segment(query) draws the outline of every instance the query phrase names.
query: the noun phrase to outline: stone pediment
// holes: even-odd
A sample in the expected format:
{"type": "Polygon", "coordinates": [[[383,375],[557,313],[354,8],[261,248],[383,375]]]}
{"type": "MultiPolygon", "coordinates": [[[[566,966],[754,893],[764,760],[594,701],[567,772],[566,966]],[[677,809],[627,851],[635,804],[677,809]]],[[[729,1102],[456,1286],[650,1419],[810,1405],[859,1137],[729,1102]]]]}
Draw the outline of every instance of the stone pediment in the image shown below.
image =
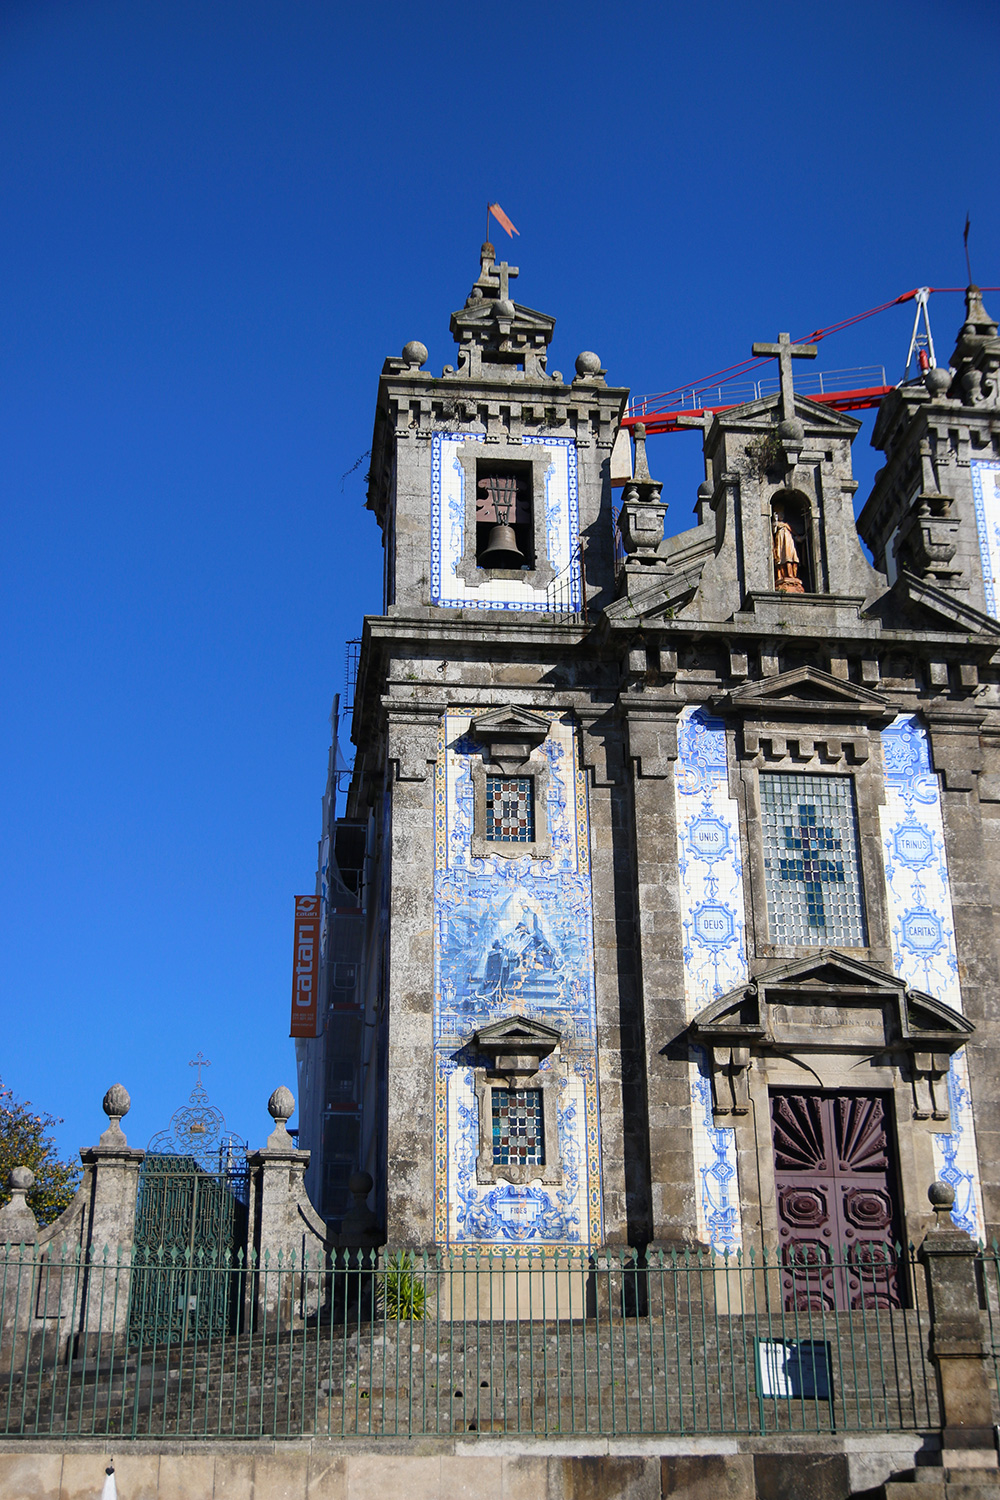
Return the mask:
{"type": "Polygon", "coordinates": [[[900,977],[831,949],[821,949],[814,957],[770,966],[750,983],[719,998],[697,1016],[691,1026],[691,1036],[716,1048],[747,1048],[757,1051],[900,1051],[948,1057],[968,1040],[976,1028],[964,1016],[936,998],[908,987],[900,977]]]}
{"type": "Polygon", "coordinates": [[[470,731],[475,739],[486,745],[491,759],[503,770],[512,771],[526,762],[534,749],[548,736],[551,726],[548,718],[518,706],[507,706],[478,715],[473,721],[470,731]]]}
{"type": "MultiPolygon", "coordinates": [[[[796,417],[803,422],[807,432],[832,436],[837,435],[853,439],[863,424],[858,419],[794,392],[794,406],[796,417]]],[[[749,403],[718,411],[715,416],[722,428],[751,431],[757,429],[764,431],[770,430],[781,417],[781,395],[777,392],[749,403]]]]}
{"type": "Polygon", "coordinates": [[[811,666],[804,666],[773,677],[748,683],[715,700],[714,705],[721,710],[738,713],[743,716],[768,720],[789,715],[827,719],[831,716],[866,722],[889,722],[896,712],[884,694],[842,680],[811,666]]]}
{"type": "Polygon", "coordinates": [[[482,1028],[475,1033],[473,1040],[477,1050],[490,1058],[489,1072],[494,1078],[507,1079],[511,1087],[526,1087],[544,1059],[558,1047],[560,1039],[559,1031],[533,1019],[523,1016],[509,1016],[482,1028]]]}
{"type": "Polygon", "coordinates": [[[898,616],[900,603],[904,606],[911,622],[932,631],[953,630],[967,637],[970,633],[988,638],[983,643],[992,649],[1000,632],[1000,622],[974,608],[950,591],[918,578],[904,569],[890,590],[877,601],[872,612],[881,615],[886,626],[892,626],[894,613],[898,616]]]}

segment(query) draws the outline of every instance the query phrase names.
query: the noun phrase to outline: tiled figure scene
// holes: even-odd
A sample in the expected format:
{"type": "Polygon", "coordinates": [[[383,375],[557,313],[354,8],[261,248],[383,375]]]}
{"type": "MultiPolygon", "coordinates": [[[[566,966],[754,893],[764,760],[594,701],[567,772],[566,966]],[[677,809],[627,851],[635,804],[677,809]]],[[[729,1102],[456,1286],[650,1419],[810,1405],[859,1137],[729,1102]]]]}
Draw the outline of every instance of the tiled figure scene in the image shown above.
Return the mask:
{"type": "Polygon", "coordinates": [[[486,781],[486,840],[497,842],[532,842],[534,838],[534,810],[533,781],[531,777],[503,777],[487,776],[486,781]]]}
{"type": "Polygon", "coordinates": [[[529,825],[524,794],[534,778],[486,775],[503,789],[493,799],[493,827],[500,830],[505,855],[472,857],[475,788],[471,768],[486,755],[469,710],[453,709],[444,714],[435,779],[434,996],[435,1080],[435,1233],[438,1244],[506,1247],[519,1253],[566,1245],[593,1246],[602,1240],[593,923],[586,777],[577,762],[572,716],[556,714],[540,751],[549,765],[545,801],[535,801],[529,825]],[[559,1047],[541,1066],[556,1080],[543,1090],[489,1091],[507,1112],[484,1122],[498,1164],[539,1165],[538,1179],[526,1183],[480,1182],[476,1172],[482,1134],[474,1072],[489,1062],[475,1050],[474,1034],[485,1025],[513,1016],[535,1019],[559,1032],[559,1047]],[[543,1109],[556,1110],[559,1163],[544,1161],[543,1109]],[[548,853],[511,857],[511,843],[528,841],[548,833],[548,853]],[[543,1169],[559,1166],[561,1183],[542,1183],[543,1169]]]}
{"type": "Polygon", "coordinates": [[[985,595],[988,611],[995,617],[1000,617],[1000,461],[993,459],[973,459],[970,463],[985,595]]]}
{"type": "Polygon", "coordinates": [[[774,944],[862,947],[866,941],[852,777],[760,773],[760,787],[769,934],[774,944]]]}
{"type": "Polygon", "coordinates": [[[499,1165],[523,1165],[544,1164],[544,1139],[542,1119],[542,1089],[492,1089],[493,1138],[493,1161],[499,1165]]]}
{"type": "MultiPolygon", "coordinates": [[[[885,804],[879,809],[894,972],[908,983],[962,1013],[963,1000],[959,978],[949,871],[947,864],[938,778],[931,766],[927,731],[915,716],[900,716],[881,734],[886,786],[885,804]]],[[[984,1220],[967,1065],[964,1050],[952,1058],[948,1082],[952,1132],[933,1135],[937,1176],[949,1183],[956,1193],[953,1221],[974,1237],[981,1236],[984,1220]]]]}

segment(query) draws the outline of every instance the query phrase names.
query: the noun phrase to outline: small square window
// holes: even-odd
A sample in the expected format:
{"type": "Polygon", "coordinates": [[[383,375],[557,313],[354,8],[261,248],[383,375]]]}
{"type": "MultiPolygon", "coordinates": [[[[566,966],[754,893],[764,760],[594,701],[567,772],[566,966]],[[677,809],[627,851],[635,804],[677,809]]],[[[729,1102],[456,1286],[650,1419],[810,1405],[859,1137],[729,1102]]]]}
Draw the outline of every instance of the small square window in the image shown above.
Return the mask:
{"type": "Polygon", "coordinates": [[[485,837],[487,842],[534,843],[534,800],[533,777],[512,777],[486,776],[486,812],[485,837]]]}
{"type": "Polygon", "coordinates": [[[544,1165],[544,1139],[542,1121],[542,1089],[517,1090],[502,1088],[492,1088],[492,1139],[494,1164],[507,1166],[524,1165],[544,1165]]]}

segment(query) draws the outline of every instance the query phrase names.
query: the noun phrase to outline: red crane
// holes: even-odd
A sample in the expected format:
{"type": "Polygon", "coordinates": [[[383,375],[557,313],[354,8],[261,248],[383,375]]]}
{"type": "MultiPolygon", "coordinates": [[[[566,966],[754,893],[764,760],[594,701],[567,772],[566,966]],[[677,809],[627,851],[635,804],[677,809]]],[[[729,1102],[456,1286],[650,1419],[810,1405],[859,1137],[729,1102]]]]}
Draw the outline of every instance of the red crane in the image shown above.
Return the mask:
{"type": "MultiPolygon", "coordinates": [[[[735,401],[736,391],[724,389],[772,361],[768,359],[750,359],[717,371],[696,382],[632,400],[622,425],[632,429],[638,422],[645,425],[647,435],[686,430],[707,412],[723,411],[763,396],[762,381],[752,382],[752,392],[735,401]],[[717,394],[719,400],[708,399],[717,394]]],[[[804,379],[796,388],[810,399],[840,412],[875,408],[894,387],[886,383],[884,367],[870,367],[864,370],[833,372],[804,379]],[[868,377],[867,383],[847,389],[829,389],[848,375],[868,377]],[[805,386],[819,381],[819,391],[806,390],[805,386]]],[[[905,382],[915,354],[919,372],[936,363],[927,310],[928,297],[934,292],[964,292],[966,288],[940,288],[922,287],[906,292],[878,306],[811,333],[808,337],[794,341],[811,344],[897,305],[916,300],[917,306],[904,375],[905,382]],[[922,315],[925,333],[918,331],[922,315]]],[[[980,291],[999,291],[999,287],[984,287],[980,291]]]]}

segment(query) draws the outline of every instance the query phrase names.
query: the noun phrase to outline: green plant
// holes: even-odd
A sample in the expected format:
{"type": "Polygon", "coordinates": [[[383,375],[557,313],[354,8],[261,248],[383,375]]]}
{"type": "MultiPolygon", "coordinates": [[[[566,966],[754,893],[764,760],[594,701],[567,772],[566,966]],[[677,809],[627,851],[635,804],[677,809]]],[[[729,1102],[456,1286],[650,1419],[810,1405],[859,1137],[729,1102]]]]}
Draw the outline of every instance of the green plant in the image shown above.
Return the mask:
{"type": "Polygon", "coordinates": [[[35,1174],[35,1182],[27,1195],[27,1203],[42,1227],[53,1221],[72,1202],[80,1177],[80,1168],[76,1163],[58,1160],[56,1143],[48,1131],[63,1121],[45,1112],[37,1112],[29,1101],[20,1100],[0,1083],[0,1206],[10,1200],[7,1184],[9,1173],[16,1166],[25,1166],[35,1174]]]}
{"type": "Polygon", "coordinates": [[[424,1282],[415,1272],[416,1259],[412,1252],[399,1252],[389,1257],[384,1271],[379,1275],[377,1296],[379,1311],[385,1318],[424,1320],[426,1307],[426,1288],[424,1282]]]}
{"type": "Polygon", "coordinates": [[[776,466],[782,454],[781,442],[777,429],[773,428],[748,443],[745,450],[746,456],[751,466],[755,471],[759,480],[763,480],[768,472],[776,466]]]}

